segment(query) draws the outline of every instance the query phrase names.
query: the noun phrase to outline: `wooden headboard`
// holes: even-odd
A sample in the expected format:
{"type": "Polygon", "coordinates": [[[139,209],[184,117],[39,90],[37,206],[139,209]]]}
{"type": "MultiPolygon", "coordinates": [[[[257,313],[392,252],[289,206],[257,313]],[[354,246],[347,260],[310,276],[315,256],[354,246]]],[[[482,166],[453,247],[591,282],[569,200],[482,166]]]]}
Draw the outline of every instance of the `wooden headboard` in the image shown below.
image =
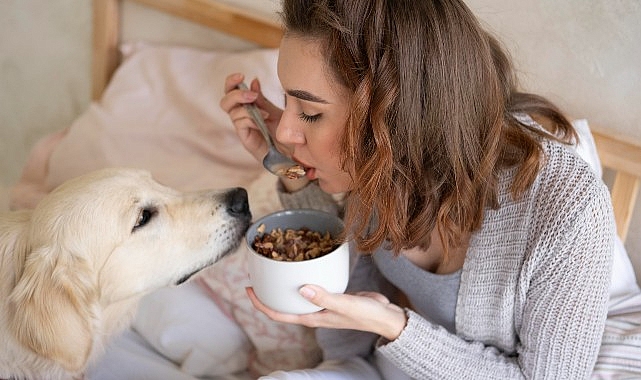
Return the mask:
{"type": "MultiPolygon", "coordinates": [[[[247,40],[264,47],[277,47],[282,36],[281,26],[276,22],[251,14],[244,10],[216,0],[127,0],[133,1],[247,40]]],[[[641,143],[633,143],[617,137],[604,128],[592,126],[592,130],[603,166],[615,172],[615,178],[611,186],[612,199],[619,236],[624,240],[627,235],[641,181],[641,143]]],[[[94,99],[99,99],[120,59],[118,47],[120,40],[120,12],[122,0],[93,0],[93,55],[92,92],[94,99]]]]}

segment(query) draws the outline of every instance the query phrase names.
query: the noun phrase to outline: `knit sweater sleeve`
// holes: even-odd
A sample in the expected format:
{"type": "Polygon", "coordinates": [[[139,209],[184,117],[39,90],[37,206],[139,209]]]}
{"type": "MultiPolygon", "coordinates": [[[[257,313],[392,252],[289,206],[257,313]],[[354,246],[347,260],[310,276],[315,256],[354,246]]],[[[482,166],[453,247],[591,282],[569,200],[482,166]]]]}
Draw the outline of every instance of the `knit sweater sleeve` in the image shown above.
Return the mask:
{"type": "MultiPolygon", "coordinates": [[[[398,339],[378,347],[379,352],[413,378],[431,379],[585,379],[590,377],[598,352],[606,316],[614,233],[614,226],[608,190],[594,182],[591,187],[581,189],[579,205],[569,213],[561,213],[553,225],[541,227],[541,237],[533,236],[530,245],[546,247],[531,249],[532,255],[524,258],[519,270],[514,301],[490,306],[479,303],[468,305],[470,310],[456,309],[471,316],[464,326],[459,326],[457,317],[457,335],[452,334],[408,309],[408,323],[398,339]],[[492,308],[514,309],[510,314],[514,323],[514,345],[508,349],[492,342],[501,340],[501,332],[504,328],[498,318],[494,318],[492,308]]],[[[501,282],[506,266],[495,260],[491,265],[495,282],[501,282]]],[[[477,284],[468,288],[480,293],[487,284],[477,284]]],[[[460,293],[459,297],[477,297],[460,293]]],[[[490,300],[489,290],[484,298],[490,300]]]]}
{"type": "Polygon", "coordinates": [[[316,182],[310,182],[308,185],[297,191],[292,193],[285,191],[284,187],[280,181],[277,183],[277,192],[282,205],[285,209],[293,209],[310,208],[328,212],[334,215],[341,215],[340,208],[335,199],[330,194],[326,193],[320,188],[316,182]]]}

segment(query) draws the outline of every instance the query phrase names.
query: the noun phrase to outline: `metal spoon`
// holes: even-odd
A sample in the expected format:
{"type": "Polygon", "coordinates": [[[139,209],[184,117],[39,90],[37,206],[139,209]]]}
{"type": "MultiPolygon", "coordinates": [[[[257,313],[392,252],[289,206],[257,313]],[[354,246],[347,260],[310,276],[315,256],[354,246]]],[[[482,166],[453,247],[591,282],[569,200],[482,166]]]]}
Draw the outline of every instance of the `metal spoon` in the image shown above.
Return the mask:
{"type": "MultiPolygon", "coordinates": [[[[263,165],[267,170],[276,175],[286,177],[290,179],[294,179],[299,178],[305,175],[305,169],[299,164],[295,162],[277,150],[269,133],[266,125],[257,107],[253,104],[243,104],[256,124],[259,128],[268,146],[268,151],[263,160],[263,165]]],[[[242,90],[249,90],[245,83],[240,83],[237,87],[242,90]]]]}

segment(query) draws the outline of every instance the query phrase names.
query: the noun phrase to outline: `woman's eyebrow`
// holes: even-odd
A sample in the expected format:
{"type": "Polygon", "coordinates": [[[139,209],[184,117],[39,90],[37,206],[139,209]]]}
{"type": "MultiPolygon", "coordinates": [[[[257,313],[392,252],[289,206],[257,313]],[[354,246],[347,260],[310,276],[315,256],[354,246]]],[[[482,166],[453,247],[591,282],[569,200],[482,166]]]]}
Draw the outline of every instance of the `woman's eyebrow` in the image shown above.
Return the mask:
{"type": "Polygon", "coordinates": [[[321,98],[306,91],[302,90],[287,90],[286,93],[291,96],[303,100],[308,101],[325,104],[329,104],[329,102],[321,98]]]}

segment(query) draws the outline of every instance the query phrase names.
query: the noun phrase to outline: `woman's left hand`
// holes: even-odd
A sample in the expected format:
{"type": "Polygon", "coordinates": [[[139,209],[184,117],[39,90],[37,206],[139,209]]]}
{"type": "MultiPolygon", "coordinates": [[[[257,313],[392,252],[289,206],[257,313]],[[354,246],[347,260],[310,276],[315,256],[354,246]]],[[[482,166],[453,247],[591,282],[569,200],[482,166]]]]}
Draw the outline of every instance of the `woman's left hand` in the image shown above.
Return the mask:
{"type": "Polygon", "coordinates": [[[354,294],[339,294],[329,293],[319,286],[311,285],[305,285],[300,290],[300,294],[314,304],[325,309],[318,312],[300,315],[281,313],[271,309],[259,301],[251,287],[246,288],[248,296],[255,307],[274,321],[303,325],[309,327],[317,327],[360,330],[375,333],[391,341],[396,339],[404,329],[407,319],[404,310],[392,303],[383,294],[372,292],[362,292],[354,294]]]}

